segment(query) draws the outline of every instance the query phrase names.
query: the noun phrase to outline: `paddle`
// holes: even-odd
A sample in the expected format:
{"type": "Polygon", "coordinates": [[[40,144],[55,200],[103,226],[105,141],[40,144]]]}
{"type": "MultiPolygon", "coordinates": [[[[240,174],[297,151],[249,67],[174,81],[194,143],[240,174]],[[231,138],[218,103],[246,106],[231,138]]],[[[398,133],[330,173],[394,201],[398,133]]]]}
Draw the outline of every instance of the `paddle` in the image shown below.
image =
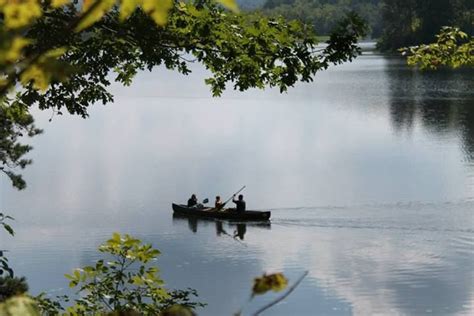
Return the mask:
{"type": "Polygon", "coordinates": [[[208,203],[210,201],[208,200],[210,199],[206,198],[201,202],[203,203],[198,203],[197,206],[199,208],[204,208],[204,204],[208,203]]]}
{"type": "Polygon", "coordinates": [[[239,193],[246,188],[245,184],[242,188],[235,193],[227,200],[222,204],[221,209],[235,196],[239,193]]]}

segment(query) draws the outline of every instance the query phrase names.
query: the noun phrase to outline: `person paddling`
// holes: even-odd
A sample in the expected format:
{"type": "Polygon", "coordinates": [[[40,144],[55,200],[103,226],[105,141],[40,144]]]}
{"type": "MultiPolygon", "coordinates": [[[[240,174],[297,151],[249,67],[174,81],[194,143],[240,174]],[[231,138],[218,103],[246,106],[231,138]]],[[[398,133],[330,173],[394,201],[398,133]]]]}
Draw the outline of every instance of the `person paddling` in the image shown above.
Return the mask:
{"type": "Polygon", "coordinates": [[[191,198],[189,200],[188,198],[187,206],[189,207],[193,207],[197,206],[198,202],[197,198],[195,194],[192,194],[191,198]]]}
{"type": "Polygon", "coordinates": [[[233,196],[233,198],[232,202],[236,204],[236,211],[240,213],[241,213],[245,212],[246,208],[246,203],[243,198],[243,196],[241,193],[238,197],[238,200],[235,200],[235,197],[236,195],[233,196]]]}

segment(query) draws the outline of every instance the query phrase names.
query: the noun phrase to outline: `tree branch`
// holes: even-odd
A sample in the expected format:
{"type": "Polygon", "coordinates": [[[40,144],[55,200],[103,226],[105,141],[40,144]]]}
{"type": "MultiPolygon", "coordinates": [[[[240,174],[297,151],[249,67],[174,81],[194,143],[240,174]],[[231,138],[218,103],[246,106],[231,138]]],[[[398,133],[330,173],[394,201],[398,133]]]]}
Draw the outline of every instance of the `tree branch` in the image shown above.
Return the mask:
{"type": "Polygon", "coordinates": [[[291,292],[295,290],[295,288],[299,285],[309,272],[310,271],[305,271],[301,277],[297,280],[293,286],[288,289],[286,293],[285,293],[281,296],[268,304],[264,306],[258,310],[252,315],[255,316],[256,316],[260,314],[271,307],[285,299],[291,292]]]}
{"type": "MultiPolygon", "coordinates": [[[[20,79],[22,74],[31,66],[35,63],[47,52],[53,47],[45,47],[40,50],[30,58],[19,63],[27,63],[24,67],[17,72],[7,74],[7,80],[6,84],[0,87],[0,96],[6,95],[10,89],[20,79]]],[[[71,32],[86,18],[101,4],[101,1],[96,1],[90,6],[88,10],[81,15],[66,28],[66,31],[71,32]]]]}

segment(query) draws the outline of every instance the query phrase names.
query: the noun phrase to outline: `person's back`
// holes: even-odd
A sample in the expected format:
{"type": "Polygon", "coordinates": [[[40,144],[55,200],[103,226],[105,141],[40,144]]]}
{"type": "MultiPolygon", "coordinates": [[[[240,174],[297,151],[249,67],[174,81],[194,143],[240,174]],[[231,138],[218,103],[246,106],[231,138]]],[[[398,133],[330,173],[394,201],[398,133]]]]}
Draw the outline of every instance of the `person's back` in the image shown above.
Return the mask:
{"type": "Polygon", "coordinates": [[[193,194],[190,199],[188,199],[187,205],[188,207],[192,207],[197,205],[197,198],[195,194],[193,194]]]}
{"type": "Polygon", "coordinates": [[[233,203],[237,204],[236,205],[236,211],[239,212],[245,212],[246,208],[246,203],[243,199],[243,195],[239,195],[238,200],[233,199],[233,203]]]}

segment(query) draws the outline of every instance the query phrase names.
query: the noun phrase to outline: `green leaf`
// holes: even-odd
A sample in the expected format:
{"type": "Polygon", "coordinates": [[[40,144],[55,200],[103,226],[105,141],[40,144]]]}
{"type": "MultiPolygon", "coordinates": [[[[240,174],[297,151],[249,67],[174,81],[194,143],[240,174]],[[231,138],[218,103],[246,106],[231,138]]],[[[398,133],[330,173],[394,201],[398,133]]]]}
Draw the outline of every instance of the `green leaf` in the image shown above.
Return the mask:
{"type": "Polygon", "coordinates": [[[4,228],[10,235],[14,236],[14,231],[11,226],[5,223],[2,223],[2,224],[4,228]]]}
{"type": "Polygon", "coordinates": [[[181,305],[174,305],[166,309],[159,314],[159,316],[194,316],[194,313],[188,308],[181,305]]]}
{"type": "Polygon", "coordinates": [[[83,13],[80,19],[78,24],[75,29],[76,32],[79,32],[91,26],[102,18],[115,4],[116,0],[84,0],[83,5],[83,13]]]}
{"type": "Polygon", "coordinates": [[[168,12],[172,9],[174,0],[143,0],[142,6],[145,12],[150,15],[157,25],[162,26],[166,25],[168,20],[168,12]]]}
{"type": "Polygon", "coordinates": [[[265,274],[261,277],[254,279],[254,285],[252,291],[252,295],[258,295],[263,294],[271,290],[277,292],[283,290],[288,285],[288,281],[285,276],[281,273],[273,273],[275,274],[265,275],[265,274]]]}
{"type": "Polygon", "coordinates": [[[141,2],[141,0],[122,0],[121,3],[120,9],[120,13],[119,17],[122,22],[126,20],[135,10],[137,7],[141,2]]]}
{"type": "Polygon", "coordinates": [[[29,45],[30,45],[32,41],[23,37],[15,37],[9,44],[10,47],[5,51],[0,50],[0,60],[1,62],[3,58],[6,62],[13,62],[17,61],[20,57],[24,48],[29,45]]]}
{"type": "Polygon", "coordinates": [[[4,24],[7,29],[17,29],[25,27],[31,24],[38,18],[42,16],[42,12],[41,5],[39,1],[2,1],[0,8],[3,14],[2,25],[4,24]]]}
{"type": "Polygon", "coordinates": [[[121,235],[119,233],[115,232],[112,234],[112,238],[111,241],[113,241],[115,243],[120,243],[121,241],[121,235]]]}
{"type": "Polygon", "coordinates": [[[69,0],[51,0],[51,6],[54,8],[58,8],[69,3],[71,1],[69,0]]]}
{"type": "Polygon", "coordinates": [[[216,1],[220,3],[224,6],[230,10],[232,10],[234,12],[239,12],[239,8],[237,2],[234,0],[218,0],[216,1]]]}
{"type": "Polygon", "coordinates": [[[131,278],[132,284],[139,286],[144,284],[144,280],[140,277],[138,276],[134,276],[131,278]]]}
{"type": "Polygon", "coordinates": [[[38,65],[32,65],[24,71],[21,75],[20,79],[22,84],[25,85],[29,84],[31,82],[33,83],[33,87],[38,90],[45,91],[48,87],[50,82],[51,76],[38,65]]]}

